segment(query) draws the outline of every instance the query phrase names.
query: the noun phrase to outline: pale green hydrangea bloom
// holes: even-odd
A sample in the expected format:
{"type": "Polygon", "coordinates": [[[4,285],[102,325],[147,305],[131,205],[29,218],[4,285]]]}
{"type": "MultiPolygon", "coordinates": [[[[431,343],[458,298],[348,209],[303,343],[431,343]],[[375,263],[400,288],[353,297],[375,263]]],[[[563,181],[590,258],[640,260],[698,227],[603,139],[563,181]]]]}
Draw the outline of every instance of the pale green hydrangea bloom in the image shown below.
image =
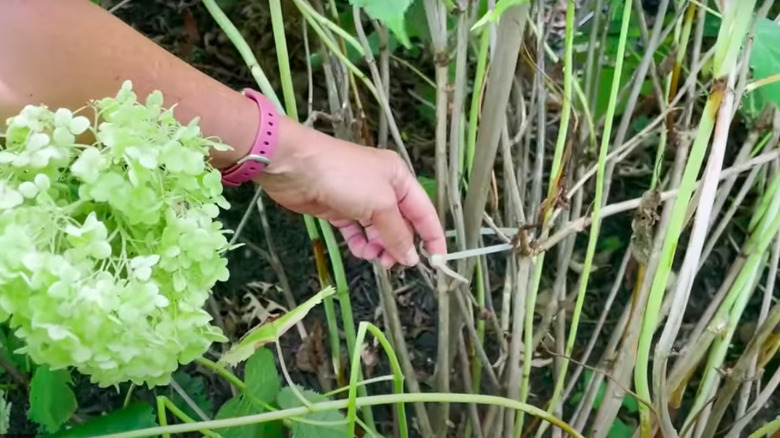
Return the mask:
{"type": "Polygon", "coordinates": [[[220,173],[207,164],[208,149],[226,146],[202,137],[196,120],[184,127],[174,119],[172,110],[162,108],[162,94],[154,93],[141,105],[128,81],[114,98],[99,99],[90,107],[98,116],[96,123],[65,108],[53,112],[44,107],[29,106],[7,121],[4,149],[0,149],[0,257],[0,321],[7,321],[26,345],[20,350],[37,362],[48,364],[52,369],[74,367],[103,387],[126,381],[152,386],[166,384],[179,365],[201,356],[213,342],[226,341],[203,307],[215,283],[229,278],[224,253],[229,249],[225,231],[216,220],[220,208],[230,208],[223,196],[220,173]],[[75,143],[79,135],[90,129],[98,141],[89,145],[75,143]]]}

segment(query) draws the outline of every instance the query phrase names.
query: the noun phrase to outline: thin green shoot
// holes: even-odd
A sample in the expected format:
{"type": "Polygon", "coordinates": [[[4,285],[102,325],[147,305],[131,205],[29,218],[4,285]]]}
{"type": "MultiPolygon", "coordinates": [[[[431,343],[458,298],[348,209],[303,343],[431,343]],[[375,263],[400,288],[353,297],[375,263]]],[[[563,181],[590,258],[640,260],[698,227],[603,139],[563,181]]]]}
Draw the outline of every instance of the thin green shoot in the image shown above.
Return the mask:
{"type": "MultiPolygon", "coordinates": [[[[632,2],[625,1],[623,11],[615,67],[615,72],[612,83],[609,102],[599,155],[596,184],[596,191],[593,204],[592,222],[585,259],[582,270],[577,299],[575,306],[563,360],[557,377],[554,391],[548,407],[548,412],[552,412],[556,406],[564,385],[564,381],[577,333],[580,316],[586,295],[588,282],[600,230],[602,204],[607,153],[610,145],[612,127],[617,104],[617,97],[619,90],[632,7],[632,2]]],[[[571,25],[567,14],[567,32],[573,32],[573,16],[571,20],[571,25]]],[[[537,437],[541,435],[544,427],[540,427],[537,437]]],[[[572,59],[569,56],[567,64],[571,63],[572,59]]],[[[569,5],[573,10],[573,4],[569,5]]]]}
{"type": "MultiPolygon", "coordinates": [[[[164,399],[161,397],[157,397],[156,401],[158,418],[158,422],[162,428],[168,425],[167,421],[167,417],[165,408],[164,399]]],[[[162,438],[170,438],[170,433],[161,433],[162,438]]]]}
{"type": "MultiPolygon", "coordinates": [[[[355,401],[356,407],[418,402],[427,403],[447,402],[452,403],[491,405],[522,411],[546,421],[559,428],[571,437],[585,438],[567,423],[534,406],[503,397],[479,394],[449,393],[425,393],[409,394],[405,393],[359,397],[355,401]]],[[[177,433],[195,432],[204,429],[216,430],[224,428],[255,424],[300,416],[313,412],[324,412],[348,408],[349,400],[335,400],[315,403],[309,408],[303,406],[287,409],[226,419],[222,419],[188,424],[155,427],[98,436],[93,438],[136,438],[177,433]]]]}
{"type": "MultiPolygon", "coordinates": [[[[356,413],[356,403],[359,371],[361,368],[360,364],[364,346],[364,342],[367,331],[371,332],[379,342],[388,357],[394,378],[394,389],[396,394],[403,394],[403,372],[394,350],[392,346],[379,328],[367,321],[363,321],[359,325],[356,342],[358,346],[357,350],[351,355],[351,369],[347,412],[348,426],[348,436],[354,436],[356,413]]],[[[399,403],[396,407],[396,414],[401,438],[408,438],[408,431],[406,415],[403,403],[399,403]]]]}
{"type": "MultiPolygon", "coordinates": [[[[165,417],[165,408],[180,420],[185,423],[195,423],[196,421],[190,417],[174,404],[171,400],[164,396],[157,396],[156,400],[158,408],[158,414],[159,418],[165,417]],[[161,402],[164,410],[160,411],[161,402]]],[[[204,435],[213,438],[222,438],[222,435],[219,434],[207,429],[203,429],[198,431],[204,435]]]]}
{"type": "Polygon", "coordinates": [[[770,436],[780,429],[780,416],[774,420],[766,424],[751,434],[750,434],[748,438],[759,438],[767,436],[770,436]]]}
{"type": "MultiPolygon", "coordinates": [[[[394,380],[395,376],[393,375],[385,375],[363,380],[362,380],[357,383],[358,386],[365,386],[377,383],[394,380]]],[[[351,385],[347,385],[342,387],[332,390],[323,394],[326,397],[330,398],[336,395],[344,393],[349,391],[351,385]]]]}

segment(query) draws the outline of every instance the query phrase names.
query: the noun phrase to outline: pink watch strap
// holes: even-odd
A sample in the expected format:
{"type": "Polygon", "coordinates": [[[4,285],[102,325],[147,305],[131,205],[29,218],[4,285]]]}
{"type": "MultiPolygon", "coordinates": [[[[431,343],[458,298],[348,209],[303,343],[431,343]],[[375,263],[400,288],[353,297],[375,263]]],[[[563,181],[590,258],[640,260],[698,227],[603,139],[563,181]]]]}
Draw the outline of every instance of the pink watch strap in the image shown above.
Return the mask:
{"type": "Polygon", "coordinates": [[[237,186],[254,179],[270,162],[278,142],[279,117],[275,107],[269,99],[253,89],[244,89],[243,94],[257,103],[259,111],[259,125],[255,140],[250,151],[234,165],[222,171],[222,181],[224,185],[237,186]]]}

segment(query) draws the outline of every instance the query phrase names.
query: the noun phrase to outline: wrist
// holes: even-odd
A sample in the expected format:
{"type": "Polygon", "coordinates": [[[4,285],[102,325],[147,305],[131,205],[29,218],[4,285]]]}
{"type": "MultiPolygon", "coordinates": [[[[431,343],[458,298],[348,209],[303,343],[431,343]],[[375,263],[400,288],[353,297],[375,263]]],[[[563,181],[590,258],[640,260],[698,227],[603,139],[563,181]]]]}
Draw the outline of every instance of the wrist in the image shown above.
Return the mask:
{"type": "Polygon", "coordinates": [[[258,131],[260,114],[257,106],[252,100],[247,98],[240,93],[230,94],[231,101],[229,105],[223,105],[226,111],[233,113],[233,127],[229,130],[221,126],[215,133],[231,148],[224,150],[213,150],[210,157],[211,165],[218,170],[223,171],[235,165],[250,152],[258,131]],[[233,141],[225,137],[230,136],[233,141]]]}
{"type": "Polygon", "coordinates": [[[317,132],[298,123],[284,115],[280,114],[278,118],[279,123],[278,140],[274,156],[266,168],[256,176],[255,181],[261,182],[265,176],[272,177],[289,174],[306,167],[317,148],[313,147],[316,141],[314,137],[317,132]]]}
{"type": "Polygon", "coordinates": [[[306,127],[277,111],[267,99],[250,92],[245,95],[239,95],[241,101],[237,114],[247,128],[251,127],[251,137],[246,139],[229,151],[220,153],[211,158],[214,164],[223,174],[223,184],[235,185],[251,180],[260,184],[288,175],[300,173],[302,168],[308,172],[316,161],[312,158],[320,147],[311,147],[315,145],[320,146],[330,138],[311,128],[306,127]],[[260,165],[248,170],[240,167],[251,158],[262,158],[260,165]],[[244,178],[237,178],[235,174],[243,172],[244,178]]]}
{"type": "Polygon", "coordinates": [[[246,89],[242,94],[256,105],[257,122],[255,135],[250,148],[230,167],[221,169],[223,185],[238,186],[254,179],[265,170],[274,158],[279,141],[280,115],[272,102],[266,97],[252,89],[246,89]]]}

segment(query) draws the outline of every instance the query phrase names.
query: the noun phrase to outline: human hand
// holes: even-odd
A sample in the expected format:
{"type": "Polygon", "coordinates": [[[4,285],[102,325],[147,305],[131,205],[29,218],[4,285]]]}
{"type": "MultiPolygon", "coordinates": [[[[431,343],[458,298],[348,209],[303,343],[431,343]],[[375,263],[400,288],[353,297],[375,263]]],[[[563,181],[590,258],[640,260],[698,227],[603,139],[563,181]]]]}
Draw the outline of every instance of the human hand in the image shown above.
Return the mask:
{"type": "Polygon", "coordinates": [[[398,263],[411,267],[420,261],[414,245],[414,236],[419,235],[428,254],[446,254],[445,237],[436,212],[427,195],[397,154],[391,151],[366,147],[339,140],[303,126],[285,117],[280,117],[279,143],[271,164],[255,179],[274,201],[293,211],[325,219],[340,230],[351,252],[357,257],[368,260],[379,259],[384,267],[388,268],[398,263]]]}

